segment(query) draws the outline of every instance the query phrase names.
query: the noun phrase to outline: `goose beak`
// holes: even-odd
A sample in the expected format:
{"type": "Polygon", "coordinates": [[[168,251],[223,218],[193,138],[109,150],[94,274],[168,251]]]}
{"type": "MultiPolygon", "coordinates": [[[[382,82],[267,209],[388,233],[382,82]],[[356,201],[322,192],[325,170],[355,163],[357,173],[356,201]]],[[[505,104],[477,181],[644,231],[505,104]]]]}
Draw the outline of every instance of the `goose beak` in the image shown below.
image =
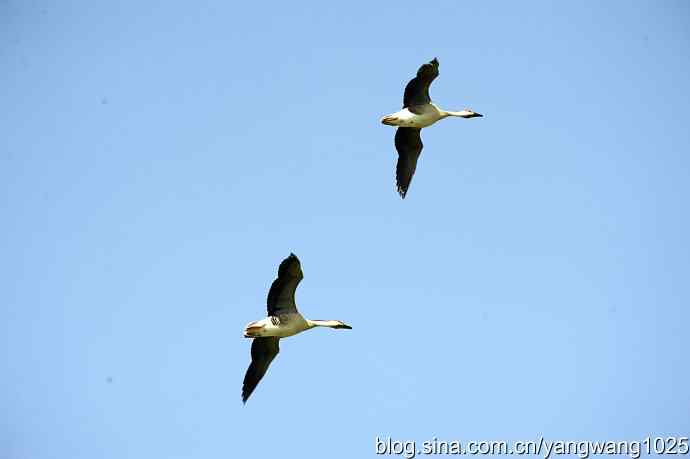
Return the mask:
{"type": "Polygon", "coordinates": [[[346,324],[343,323],[339,325],[335,328],[342,329],[352,329],[352,327],[346,324]]]}
{"type": "Polygon", "coordinates": [[[474,113],[474,117],[483,117],[483,115],[478,113],[474,113]]]}

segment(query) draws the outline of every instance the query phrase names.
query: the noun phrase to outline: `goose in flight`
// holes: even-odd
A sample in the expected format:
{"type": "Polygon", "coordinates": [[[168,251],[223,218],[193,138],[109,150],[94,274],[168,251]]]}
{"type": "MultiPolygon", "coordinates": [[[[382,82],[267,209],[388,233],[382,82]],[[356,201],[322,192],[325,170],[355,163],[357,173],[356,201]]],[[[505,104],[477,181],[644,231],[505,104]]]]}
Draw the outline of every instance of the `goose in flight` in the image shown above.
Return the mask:
{"type": "Polygon", "coordinates": [[[429,94],[429,86],[438,75],[439,62],[435,57],[432,61],[424,64],[418,69],[416,77],[409,81],[404,92],[403,109],[395,113],[385,116],[380,120],[384,124],[398,127],[395,137],[395,146],[399,156],[396,169],[396,175],[397,191],[404,200],[416,168],[417,162],[423,147],[420,134],[421,129],[430,126],[439,120],[451,116],[466,118],[482,117],[483,115],[467,109],[460,111],[445,111],[432,103],[429,94]]]}
{"type": "Polygon", "coordinates": [[[279,339],[291,336],[315,327],[327,327],[337,329],[351,329],[352,327],[341,321],[333,320],[312,320],[306,319],[298,312],[295,301],[295,291],[303,276],[299,259],[292,253],[281,262],[278,271],[278,276],[273,282],[269,291],[267,301],[268,316],[264,319],[249,323],[244,329],[244,337],[253,338],[251,349],[251,362],[246,372],[243,383],[242,394],[243,404],[248,399],[266,372],[270,364],[279,352],[279,339]]]}

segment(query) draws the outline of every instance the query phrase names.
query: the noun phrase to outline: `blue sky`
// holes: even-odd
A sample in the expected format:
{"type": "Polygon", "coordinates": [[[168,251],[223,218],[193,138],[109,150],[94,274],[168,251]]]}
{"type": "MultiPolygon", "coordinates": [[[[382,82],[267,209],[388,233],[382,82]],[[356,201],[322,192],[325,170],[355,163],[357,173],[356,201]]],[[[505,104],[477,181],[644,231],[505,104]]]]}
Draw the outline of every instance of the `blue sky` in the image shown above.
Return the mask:
{"type": "Polygon", "coordinates": [[[0,2],[0,236],[0,375],[0,456],[15,459],[248,457],[374,457],[374,438],[471,440],[596,439],[639,440],[645,436],[690,434],[689,306],[690,82],[690,8],[686,2],[300,2],[52,2],[7,0],[0,2]],[[245,407],[240,401],[241,382],[249,360],[249,341],[240,336],[245,323],[264,316],[266,294],[280,261],[292,251],[301,258],[305,275],[296,299],[306,317],[345,320],[353,331],[315,330],[281,342],[281,353],[245,407]],[[400,107],[404,86],[420,64],[436,56],[442,64],[431,97],[446,109],[473,108],[485,118],[446,120],[422,132],[425,148],[405,202],[395,194],[393,130],[377,120],[400,107]]]}

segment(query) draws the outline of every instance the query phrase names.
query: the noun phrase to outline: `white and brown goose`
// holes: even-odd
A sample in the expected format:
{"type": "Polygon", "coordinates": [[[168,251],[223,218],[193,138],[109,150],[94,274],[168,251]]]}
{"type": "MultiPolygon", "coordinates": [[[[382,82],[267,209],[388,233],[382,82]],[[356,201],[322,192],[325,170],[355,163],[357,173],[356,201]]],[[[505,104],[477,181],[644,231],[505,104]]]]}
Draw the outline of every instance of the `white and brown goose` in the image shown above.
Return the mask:
{"type": "Polygon", "coordinates": [[[424,64],[418,69],[416,77],[409,81],[404,92],[403,110],[385,116],[380,120],[384,124],[398,127],[395,137],[395,145],[399,155],[396,170],[396,180],[398,193],[404,199],[406,195],[416,168],[417,162],[423,147],[420,134],[421,129],[430,126],[440,120],[450,116],[465,118],[483,117],[483,115],[467,109],[459,111],[447,111],[441,109],[431,101],[429,94],[429,86],[438,75],[439,61],[435,58],[428,63],[424,64]]]}
{"type": "Polygon", "coordinates": [[[295,301],[295,292],[298,285],[303,278],[303,274],[299,259],[292,253],[281,262],[278,271],[278,276],[273,282],[269,291],[267,301],[268,316],[261,320],[249,323],[244,329],[244,337],[253,338],[251,349],[251,361],[244,378],[242,392],[242,399],[245,403],[267,371],[268,367],[279,352],[279,340],[315,327],[327,327],[337,329],[351,329],[352,327],[339,320],[314,320],[306,319],[298,312],[295,301]]]}

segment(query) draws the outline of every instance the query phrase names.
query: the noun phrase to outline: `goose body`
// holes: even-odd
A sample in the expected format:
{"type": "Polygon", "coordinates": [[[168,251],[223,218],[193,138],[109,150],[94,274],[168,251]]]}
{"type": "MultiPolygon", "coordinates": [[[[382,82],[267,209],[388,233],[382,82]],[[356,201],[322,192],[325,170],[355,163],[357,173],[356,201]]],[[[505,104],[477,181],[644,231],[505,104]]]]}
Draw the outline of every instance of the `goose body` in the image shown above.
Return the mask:
{"type": "Polygon", "coordinates": [[[333,328],[351,328],[340,321],[332,320],[312,320],[306,319],[298,312],[296,313],[289,313],[272,316],[248,324],[243,335],[248,338],[263,337],[271,337],[286,338],[315,327],[319,326],[333,328]]]}
{"type": "Polygon", "coordinates": [[[253,338],[251,353],[252,360],[245,374],[242,391],[242,399],[245,403],[267,371],[270,364],[279,352],[279,339],[289,337],[315,327],[327,327],[337,329],[352,329],[349,325],[337,320],[312,320],[306,319],[298,312],[295,301],[295,291],[303,276],[300,261],[294,254],[290,254],[287,258],[282,261],[278,270],[278,276],[273,282],[268,294],[267,304],[268,314],[266,318],[249,323],[244,330],[244,337],[253,338]]]}
{"type": "Polygon", "coordinates": [[[292,314],[283,314],[279,316],[271,316],[248,324],[245,329],[244,336],[253,338],[258,337],[272,337],[285,338],[309,329],[307,321],[297,312],[292,314]]]}
{"type": "Polygon", "coordinates": [[[444,117],[444,112],[431,102],[429,104],[418,106],[413,111],[409,108],[405,108],[395,113],[386,116],[382,118],[382,123],[393,126],[403,127],[422,128],[430,126],[444,117]]]}
{"type": "Polygon", "coordinates": [[[431,101],[429,94],[429,86],[439,74],[438,69],[439,61],[435,58],[428,63],[424,64],[418,69],[416,77],[409,81],[405,89],[402,110],[380,118],[383,124],[398,127],[395,137],[395,145],[399,155],[396,170],[396,181],[398,193],[404,200],[416,168],[417,162],[423,147],[420,132],[422,128],[428,127],[440,120],[450,116],[465,118],[481,117],[482,115],[471,110],[447,111],[440,108],[431,101]]]}

